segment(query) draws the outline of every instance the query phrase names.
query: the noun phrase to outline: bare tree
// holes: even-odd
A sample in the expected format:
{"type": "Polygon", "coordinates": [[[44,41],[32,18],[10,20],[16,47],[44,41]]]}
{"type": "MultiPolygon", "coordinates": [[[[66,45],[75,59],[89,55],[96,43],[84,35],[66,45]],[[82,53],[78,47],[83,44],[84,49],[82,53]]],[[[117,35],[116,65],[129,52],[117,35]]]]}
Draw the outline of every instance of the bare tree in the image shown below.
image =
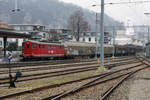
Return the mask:
{"type": "Polygon", "coordinates": [[[77,41],[79,41],[80,36],[82,33],[90,30],[90,26],[88,22],[85,18],[82,11],[78,10],[76,11],[69,17],[68,22],[68,28],[72,30],[72,34],[76,37],[77,41]]]}

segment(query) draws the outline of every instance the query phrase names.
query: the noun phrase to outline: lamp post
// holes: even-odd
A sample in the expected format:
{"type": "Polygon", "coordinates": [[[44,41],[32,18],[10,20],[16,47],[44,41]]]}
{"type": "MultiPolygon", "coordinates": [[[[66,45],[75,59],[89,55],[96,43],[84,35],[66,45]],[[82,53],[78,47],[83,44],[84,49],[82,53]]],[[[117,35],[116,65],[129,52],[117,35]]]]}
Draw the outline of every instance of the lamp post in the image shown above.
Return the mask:
{"type": "Polygon", "coordinates": [[[17,12],[18,11],[19,13],[20,9],[18,7],[18,0],[15,0],[15,9],[12,10],[12,12],[17,12]]]}
{"type": "Polygon", "coordinates": [[[147,42],[149,42],[149,17],[150,13],[144,13],[147,17],[147,23],[148,31],[148,35],[147,42]]]}

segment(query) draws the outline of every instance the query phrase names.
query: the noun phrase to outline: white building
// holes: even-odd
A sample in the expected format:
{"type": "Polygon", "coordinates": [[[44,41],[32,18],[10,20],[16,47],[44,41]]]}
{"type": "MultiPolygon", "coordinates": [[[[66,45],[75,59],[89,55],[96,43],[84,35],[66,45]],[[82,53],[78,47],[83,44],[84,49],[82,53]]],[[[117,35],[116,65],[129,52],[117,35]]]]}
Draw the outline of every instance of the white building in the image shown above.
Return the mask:
{"type": "Polygon", "coordinates": [[[49,40],[52,41],[60,41],[67,40],[65,41],[69,40],[72,40],[73,36],[71,34],[71,30],[67,29],[46,29],[46,30],[49,34],[49,40]]]}
{"type": "Polygon", "coordinates": [[[118,30],[117,32],[117,36],[115,38],[115,44],[120,45],[131,44],[132,40],[130,36],[126,34],[126,30],[118,30]]]}
{"type": "Polygon", "coordinates": [[[118,29],[117,34],[115,38],[115,44],[120,45],[132,44],[135,45],[143,46],[143,41],[135,37],[137,36],[133,35],[133,33],[131,34],[130,35],[129,31],[123,30],[119,30],[118,29]]]}
{"type": "MultiPolygon", "coordinates": [[[[0,21],[0,29],[12,30],[12,29],[9,25],[2,21],[0,21]]],[[[3,39],[4,38],[0,38],[0,50],[2,50],[4,46],[3,39]]],[[[7,41],[11,41],[13,39],[7,39],[7,41]]]]}
{"type": "MultiPolygon", "coordinates": [[[[45,26],[36,24],[10,24],[11,27],[15,30],[26,32],[29,32],[27,33],[31,34],[31,38],[35,40],[48,40],[49,36],[49,34],[45,32],[45,26]]],[[[22,46],[23,39],[18,39],[18,46],[22,46]]]]}
{"type": "Polygon", "coordinates": [[[10,26],[14,29],[20,31],[44,31],[45,30],[45,26],[37,24],[9,24],[9,26],[10,26]]]}
{"type": "Polygon", "coordinates": [[[127,19],[127,23],[124,25],[128,26],[126,28],[126,30],[118,30],[117,32],[117,36],[115,38],[115,44],[122,45],[130,44],[134,45],[143,46],[144,43],[143,38],[139,38],[135,31],[133,27],[129,27],[132,26],[133,26],[133,25],[130,19],[127,19]]]}
{"type": "MultiPolygon", "coordinates": [[[[82,34],[84,35],[80,36],[79,41],[80,42],[95,43],[96,43],[96,41],[97,39],[99,44],[100,42],[100,33],[96,33],[98,34],[97,37],[95,32],[86,32],[88,33],[84,33],[82,34]]],[[[111,38],[110,33],[106,32],[104,32],[104,43],[106,44],[110,44],[111,40],[111,38]]],[[[70,41],[77,41],[74,36],[73,38],[72,36],[72,40],[70,41]]]]}
{"type": "Polygon", "coordinates": [[[96,37],[94,36],[82,36],[84,37],[80,37],[79,40],[81,42],[96,43],[96,37]]]}

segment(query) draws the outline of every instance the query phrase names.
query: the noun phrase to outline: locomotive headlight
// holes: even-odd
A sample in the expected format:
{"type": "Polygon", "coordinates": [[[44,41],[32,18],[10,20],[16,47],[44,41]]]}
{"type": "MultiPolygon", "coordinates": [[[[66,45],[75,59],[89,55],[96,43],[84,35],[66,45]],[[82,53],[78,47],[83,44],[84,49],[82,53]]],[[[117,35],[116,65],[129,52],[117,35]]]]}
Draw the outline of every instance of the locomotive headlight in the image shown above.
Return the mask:
{"type": "Polygon", "coordinates": [[[51,51],[51,53],[54,53],[54,51],[51,51]]]}

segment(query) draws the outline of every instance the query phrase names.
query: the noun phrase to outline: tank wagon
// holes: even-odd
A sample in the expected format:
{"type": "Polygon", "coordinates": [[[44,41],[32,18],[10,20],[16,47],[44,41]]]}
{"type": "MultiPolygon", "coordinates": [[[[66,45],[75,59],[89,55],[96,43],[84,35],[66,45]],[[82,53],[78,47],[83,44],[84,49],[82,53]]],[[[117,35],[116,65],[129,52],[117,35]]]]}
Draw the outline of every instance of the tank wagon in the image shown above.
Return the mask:
{"type": "MultiPolygon", "coordinates": [[[[22,55],[24,59],[35,58],[58,58],[72,58],[85,57],[89,57],[91,58],[95,56],[95,50],[96,46],[95,43],[76,42],[74,42],[68,41],[56,43],[49,43],[33,41],[30,40],[30,41],[23,42],[22,49],[22,55]]],[[[138,52],[142,50],[141,48],[136,46],[130,45],[118,46],[120,45],[115,45],[115,55],[117,56],[134,55],[138,52]]],[[[113,49],[112,45],[105,44],[104,47],[104,53],[105,57],[112,56],[112,49],[113,49]]],[[[98,52],[99,52],[100,51],[100,47],[98,47],[98,52]]],[[[98,53],[98,57],[100,54],[98,53]]]]}

